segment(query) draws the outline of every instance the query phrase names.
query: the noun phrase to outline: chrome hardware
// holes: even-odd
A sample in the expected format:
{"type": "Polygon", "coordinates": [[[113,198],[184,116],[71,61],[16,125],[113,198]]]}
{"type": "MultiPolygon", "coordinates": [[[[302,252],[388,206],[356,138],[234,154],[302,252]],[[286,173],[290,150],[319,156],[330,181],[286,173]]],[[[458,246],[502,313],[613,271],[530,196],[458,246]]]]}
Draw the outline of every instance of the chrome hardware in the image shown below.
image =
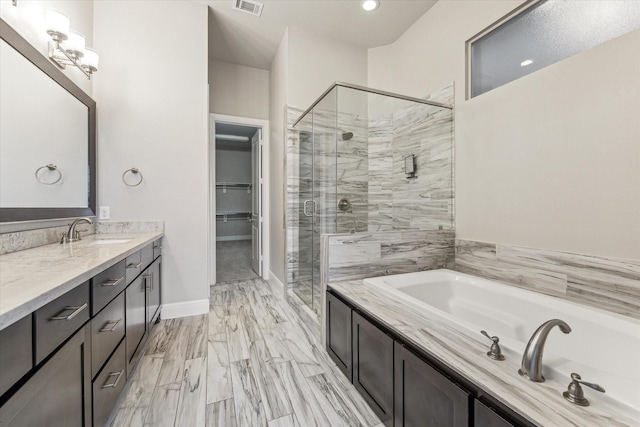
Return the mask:
{"type": "Polygon", "coordinates": [[[105,389],[106,388],[115,388],[117,385],[121,376],[124,372],[124,369],[119,372],[113,373],[112,373],[107,376],[107,380],[112,377],[116,376],[115,380],[111,383],[105,383],[101,388],[105,389]]]}
{"type": "Polygon", "coordinates": [[[71,223],[67,232],[63,235],[60,243],[62,244],[76,241],[81,240],[79,232],[76,229],[77,225],[82,222],[85,222],[89,224],[93,224],[93,220],[87,217],[82,217],[76,219],[71,223]]]}
{"type": "Polygon", "coordinates": [[[584,396],[583,390],[581,384],[603,393],[605,393],[605,389],[600,386],[596,384],[583,381],[582,380],[580,375],[576,373],[572,373],[571,378],[572,380],[568,387],[567,391],[563,392],[563,397],[570,402],[582,406],[589,406],[589,402],[584,396]]]}
{"type": "Polygon", "coordinates": [[[142,261],[136,264],[134,264],[132,263],[127,265],[126,268],[138,269],[139,268],[142,266],[143,262],[142,261]]]}
{"type": "Polygon", "coordinates": [[[59,182],[60,182],[63,177],[61,170],[54,164],[47,164],[47,165],[39,167],[35,172],[35,176],[37,181],[42,184],[45,185],[53,185],[59,182]],[[39,173],[42,169],[47,169],[52,172],[55,171],[57,172],[57,178],[51,182],[47,182],[40,180],[39,173]]]}
{"type": "Polygon", "coordinates": [[[308,217],[312,217],[315,212],[315,208],[316,202],[313,200],[305,200],[303,204],[303,214],[308,217]],[[307,203],[312,203],[313,205],[313,210],[310,214],[308,213],[307,212],[307,203]]]}
{"type": "Polygon", "coordinates": [[[136,187],[140,185],[143,181],[143,175],[139,169],[134,167],[131,168],[123,172],[122,176],[122,180],[126,186],[132,187],[136,187]],[[138,176],[138,181],[134,183],[129,183],[124,177],[128,174],[126,173],[130,173],[134,175],[134,176],[138,176]]]}
{"type": "Polygon", "coordinates": [[[337,206],[340,211],[344,212],[348,211],[351,207],[351,203],[345,198],[344,198],[339,201],[337,206]]]}
{"type": "Polygon", "coordinates": [[[485,330],[481,330],[481,334],[494,342],[491,346],[490,351],[486,353],[489,358],[496,360],[501,361],[505,359],[501,351],[501,348],[499,344],[499,337],[495,336],[490,336],[485,330]]]}
{"type": "Polygon", "coordinates": [[[102,283],[101,282],[101,286],[109,287],[113,287],[119,285],[125,278],[126,277],[122,277],[118,279],[108,280],[102,283]]]}
{"type": "Polygon", "coordinates": [[[118,320],[114,322],[110,322],[105,325],[101,330],[100,328],[100,332],[111,332],[115,331],[115,330],[120,323],[121,323],[122,319],[118,319],[118,320]],[[109,328],[106,327],[110,325],[114,325],[109,328]]]}
{"type": "Polygon", "coordinates": [[[75,317],[89,305],[85,303],[80,306],[69,306],[65,307],[61,313],[56,316],[48,318],[50,319],[48,320],[67,320],[67,321],[71,320],[75,317]],[[69,310],[73,310],[73,312],[67,316],[63,316],[62,313],[69,310]]]}
{"type": "Polygon", "coordinates": [[[151,290],[152,288],[152,283],[150,286],[148,279],[151,279],[151,284],[152,282],[152,277],[151,273],[149,273],[144,275],[143,274],[143,278],[145,283],[145,288],[151,290]]]}
{"type": "Polygon", "coordinates": [[[558,326],[563,333],[567,334],[571,332],[571,328],[563,321],[559,319],[553,319],[542,324],[534,333],[530,339],[525,349],[521,364],[521,368],[517,371],[521,376],[531,381],[544,383],[545,379],[542,374],[542,359],[545,343],[548,335],[553,327],[558,326]]]}

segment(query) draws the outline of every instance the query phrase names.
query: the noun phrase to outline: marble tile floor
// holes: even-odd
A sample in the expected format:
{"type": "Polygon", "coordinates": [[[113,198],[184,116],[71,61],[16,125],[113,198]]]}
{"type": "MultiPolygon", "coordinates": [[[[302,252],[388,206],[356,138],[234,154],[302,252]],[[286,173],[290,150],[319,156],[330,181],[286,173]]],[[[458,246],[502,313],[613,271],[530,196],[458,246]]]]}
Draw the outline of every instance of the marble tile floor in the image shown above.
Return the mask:
{"type": "Polygon", "coordinates": [[[118,406],[112,414],[111,426],[168,426],[281,427],[285,426],[308,427],[343,426],[382,427],[381,423],[355,389],[341,373],[293,310],[284,300],[281,290],[259,279],[220,283],[211,287],[210,311],[206,315],[161,321],[153,330],[146,351],[128,383],[118,406]]]}
{"type": "Polygon", "coordinates": [[[254,271],[251,266],[251,240],[241,240],[237,241],[220,241],[216,242],[216,283],[257,278],[260,277],[254,271]]]}

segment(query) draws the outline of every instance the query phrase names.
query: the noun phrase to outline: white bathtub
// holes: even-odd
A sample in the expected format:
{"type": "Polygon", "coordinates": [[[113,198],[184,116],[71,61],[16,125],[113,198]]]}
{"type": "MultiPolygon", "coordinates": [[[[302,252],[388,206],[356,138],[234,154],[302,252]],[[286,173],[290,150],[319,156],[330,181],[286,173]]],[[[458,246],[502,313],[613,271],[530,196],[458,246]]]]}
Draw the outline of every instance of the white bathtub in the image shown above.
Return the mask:
{"type": "MultiPolygon", "coordinates": [[[[365,279],[365,284],[395,288],[400,297],[411,303],[436,312],[455,323],[460,331],[479,338],[481,330],[485,330],[491,335],[499,336],[501,345],[506,356],[519,361],[526,345],[533,332],[545,321],[556,318],[564,320],[572,329],[571,333],[563,334],[558,328],[554,328],[549,335],[544,349],[543,364],[543,373],[546,378],[569,384],[571,371],[579,373],[585,381],[597,383],[604,387],[608,397],[640,410],[640,321],[632,318],[611,313],[469,275],[447,270],[431,271],[365,279]]],[[[584,394],[593,396],[596,392],[586,389],[584,394]]],[[[487,339],[487,348],[492,343],[487,339]]]]}

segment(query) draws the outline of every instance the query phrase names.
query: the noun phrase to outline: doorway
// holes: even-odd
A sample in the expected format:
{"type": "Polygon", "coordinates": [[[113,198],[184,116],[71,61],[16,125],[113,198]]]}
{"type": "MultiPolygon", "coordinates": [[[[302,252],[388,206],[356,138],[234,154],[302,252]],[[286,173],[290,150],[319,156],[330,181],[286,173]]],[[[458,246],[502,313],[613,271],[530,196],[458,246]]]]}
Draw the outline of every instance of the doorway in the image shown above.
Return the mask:
{"type": "Polygon", "coordinates": [[[210,199],[210,252],[211,256],[210,269],[211,284],[265,277],[268,270],[267,258],[265,254],[268,243],[265,227],[265,174],[262,166],[264,162],[265,123],[257,120],[212,115],[212,121],[210,143],[210,178],[211,184],[210,199]]]}

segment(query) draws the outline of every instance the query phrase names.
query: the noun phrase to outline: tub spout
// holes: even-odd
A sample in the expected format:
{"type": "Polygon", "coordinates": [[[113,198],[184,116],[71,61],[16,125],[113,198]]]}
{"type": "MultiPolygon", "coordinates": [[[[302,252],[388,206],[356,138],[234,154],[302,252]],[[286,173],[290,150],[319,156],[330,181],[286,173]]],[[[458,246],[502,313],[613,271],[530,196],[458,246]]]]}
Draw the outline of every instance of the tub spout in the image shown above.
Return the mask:
{"type": "Polygon", "coordinates": [[[530,339],[525,349],[521,363],[521,367],[518,372],[523,377],[535,382],[544,382],[545,380],[542,374],[542,360],[545,342],[550,331],[557,325],[563,333],[567,334],[572,331],[568,324],[559,319],[553,319],[542,324],[534,333],[530,339]]]}

